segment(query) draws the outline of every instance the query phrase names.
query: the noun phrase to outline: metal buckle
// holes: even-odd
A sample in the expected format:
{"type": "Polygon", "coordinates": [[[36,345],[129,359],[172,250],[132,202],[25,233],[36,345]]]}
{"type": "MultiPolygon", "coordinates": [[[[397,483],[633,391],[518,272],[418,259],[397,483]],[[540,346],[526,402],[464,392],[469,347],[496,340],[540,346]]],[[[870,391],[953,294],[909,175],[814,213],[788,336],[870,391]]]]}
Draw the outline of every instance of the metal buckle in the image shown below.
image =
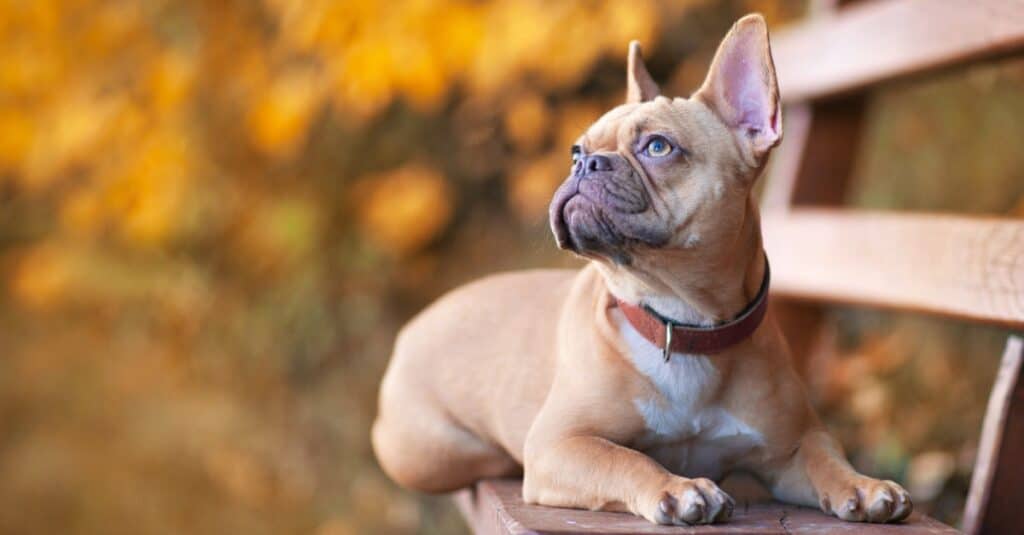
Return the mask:
{"type": "Polygon", "coordinates": [[[671,322],[665,321],[665,338],[663,350],[663,358],[665,363],[669,362],[671,354],[672,334],[673,330],[673,326],[671,322]]]}

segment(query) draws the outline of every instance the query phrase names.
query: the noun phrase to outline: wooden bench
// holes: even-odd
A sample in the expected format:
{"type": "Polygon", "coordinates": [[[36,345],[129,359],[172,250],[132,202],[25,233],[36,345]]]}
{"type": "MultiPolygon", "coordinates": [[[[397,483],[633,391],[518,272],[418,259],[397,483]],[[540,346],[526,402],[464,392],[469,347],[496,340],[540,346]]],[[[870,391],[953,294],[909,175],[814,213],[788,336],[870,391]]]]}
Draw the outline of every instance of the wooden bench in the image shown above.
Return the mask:
{"type": "Polygon", "coordinates": [[[456,496],[456,502],[474,531],[483,534],[535,535],[602,534],[685,534],[690,533],[755,534],[780,534],[863,533],[867,527],[871,533],[901,535],[908,533],[925,533],[937,535],[956,534],[957,531],[916,512],[905,523],[897,524],[869,525],[845,522],[814,509],[768,502],[754,502],[739,500],[732,519],[728,523],[695,527],[660,526],[638,517],[628,514],[568,509],[525,505],[521,499],[521,480],[489,480],[478,483],[472,491],[464,491],[456,496]]]}
{"type": "MultiPolygon", "coordinates": [[[[879,0],[868,2],[813,0],[808,20],[773,35],[773,50],[787,115],[785,141],[776,151],[761,199],[765,246],[772,263],[774,308],[798,359],[807,353],[822,321],[824,305],[837,303],[922,312],[1017,329],[1024,327],[1024,221],[939,214],[880,213],[840,208],[861,132],[866,89],[880,82],[1011,55],[1024,55],[1024,0],[879,0]]],[[[943,533],[956,531],[918,513],[899,526],[844,523],[816,511],[774,503],[742,502],[728,524],[689,528],[659,527],[629,515],[526,506],[519,497],[519,481],[485,481],[457,496],[458,505],[475,531],[492,534],[561,533],[888,533],[943,533]]],[[[968,534],[1024,534],[1024,384],[1021,380],[1022,339],[1011,335],[989,400],[962,528],[968,534]]]]}

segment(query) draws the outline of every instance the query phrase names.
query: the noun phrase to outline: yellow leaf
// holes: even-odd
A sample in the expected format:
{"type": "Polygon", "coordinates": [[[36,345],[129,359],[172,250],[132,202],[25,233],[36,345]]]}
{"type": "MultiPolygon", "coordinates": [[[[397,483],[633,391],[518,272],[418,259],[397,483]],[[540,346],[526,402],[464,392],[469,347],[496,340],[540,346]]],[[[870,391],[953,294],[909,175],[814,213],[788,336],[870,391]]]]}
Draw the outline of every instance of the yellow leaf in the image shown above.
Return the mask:
{"type": "Polygon", "coordinates": [[[443,176],[430,168],[412,165],[390,173],[367,179],[365,186],[369,192],[365,200],[361,200],[362,207],[359,219],[363,233],[381,249],[400,255],[412,253],[423,247],[438,235],[450,221],[454,208],[453,191],[443,176]]]}
{"type": "Polygon", "coordinates": [[[558,113],[558,124],[555,139],[556,147],[567,152],[571,146],[584,132],[588,126],[598,119],[607,107],[595,101],[587,101],[577,100],[563,107],[558,113]]]}
{"type": "Polygon", "coordinates": [[[63,226],[74,234],[83,234],[87,235],[95,232],[102,222],[102,207],[97,196],[92,190],[82,190],[69,195],[62,202],[60,208],[60,219],[63,226]]]}
{"type": "Polygon", "coordinates": [[[162,54],[151,73],[149,81],[154,107],[159,112],[165,112],[179,105],[188,95],[194,79],[195,71],[195,64],[194,59],[181,53],[172,51],[162,54]]]}
{"type": "Polygon", "coordinates": [[[25,305],[35,308],[45,308],[55,303],[66,291],[73,277],[70,257],[58,247],[45,244],[32,249],[20,259],[9,282],[11,293],[25,305]]]}
{"type": "Polygon", "coordinates": [[[5,176],[9,176],[7,172],[19,171],[32,144],[34,135],[34,128],[32,120],[26,110],[18,107],[0,107],[0,181],[5,176]]]}
{"type": "Polygon", "coordinates": [[[567,176],[570,164],[570,160],[567,151],[557,151],[542,159],[531,163],[519,172],[514,174],[510,177],[509,196],[514,210],[521,220],[528,222],[542,222],[553,193],[567,176]]]}
{"type": "Polygon", "coordinates": [[[257,101],[248,116],[251,138],[255,145],[267,153],[276,156],[290,156],[305,141],[310,122],[321,101],[322,92],[315,74],[307,71],[295,71],[285,73],[278,77],[257,101]]]}
{"type": "Polygon", "coordinates": [[[535,93],[529,93],[518,98],[509,105],[504,117],[504,123],[507,134],[515,146],[521,151],[531,151],[537,148],[543,142],[549,123],[550,111],[541,96],[535,93]]]}

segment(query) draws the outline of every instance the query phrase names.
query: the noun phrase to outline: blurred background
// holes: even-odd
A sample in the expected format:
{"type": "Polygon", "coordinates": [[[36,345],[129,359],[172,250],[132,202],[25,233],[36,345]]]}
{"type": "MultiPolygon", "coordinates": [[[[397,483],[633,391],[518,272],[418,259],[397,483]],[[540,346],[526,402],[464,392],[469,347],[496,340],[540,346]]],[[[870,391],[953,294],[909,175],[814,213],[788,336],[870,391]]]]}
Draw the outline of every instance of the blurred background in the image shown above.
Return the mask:
{"type": "MultiPolygon", "coordinates": [[[[459,283],[498,270],[580,264],[555,249],[543,217],[551,193],[567,172],[570,142],[597,116],[623,99],[625,47],[635,37],[643,42],[652,72],[667,94],[688,95],[700,82],[718,41],[738,16],[760,10],[774,29],[805,15],[805,1],[730,0],[446,1],[434,0],[340,1],[0,0],[0,533],[458,533],[466,530],[447,499],[402,492],[381,475],[367,441],[378,385],[397,328],[425,304],[459,283]]],[[[932,318],[836,308],[827,329],[839,350],[816,354],[809,379],[816,403],[861,470],[907,483],[920,508],[949,523],[959,520],[985,404],[1006,333],[932,318]]],[[[1004,61],[885,86],[870,95],[867,128],[849,204],[865,207],[1024,215],[1024,62],[1004,61]]]]}

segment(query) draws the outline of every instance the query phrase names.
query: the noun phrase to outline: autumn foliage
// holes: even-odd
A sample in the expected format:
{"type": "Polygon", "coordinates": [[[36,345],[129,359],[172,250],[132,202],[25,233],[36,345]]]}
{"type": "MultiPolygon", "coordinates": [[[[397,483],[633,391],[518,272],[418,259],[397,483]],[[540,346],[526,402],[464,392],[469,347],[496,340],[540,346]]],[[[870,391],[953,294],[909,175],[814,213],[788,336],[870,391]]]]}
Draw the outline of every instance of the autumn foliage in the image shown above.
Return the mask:
{"type": "MultiPolygon", "coordinates": [[[[623,98],[626,43],[642,40],[653,72],[670,93],[684,95],[698,85],[718,39],[739,14],[761,10],[773,26],[802,15],[804,2],[607,0],[554,2],[537,0],[251,1],[0,0],[0,479],[0,531],[12,533],[315,533],[448,532],[464,529],[445,499],[422,500],[391,485],[371,460],[367,437],[379,379],[398,326],[433,297],[470,278],[500,269],[577,264],[554,249],[543,222],[547,202],[569,166],[568,146],[586,125],[623,98]]],[[[948,478],[958,470],[957,441],[926,448],[935,431],[928,423],[899,434],[887,380],[900,369],[871,367],[907,342],[894,335],[871,340],[825,383],[855,398],[853,416],[839,408],[848,443],[879,466],[900,477],[915,454],[927,449],[948,478]]],[[[950,365],[939,377],[957,377],[955,364],[950,365]]]]}

